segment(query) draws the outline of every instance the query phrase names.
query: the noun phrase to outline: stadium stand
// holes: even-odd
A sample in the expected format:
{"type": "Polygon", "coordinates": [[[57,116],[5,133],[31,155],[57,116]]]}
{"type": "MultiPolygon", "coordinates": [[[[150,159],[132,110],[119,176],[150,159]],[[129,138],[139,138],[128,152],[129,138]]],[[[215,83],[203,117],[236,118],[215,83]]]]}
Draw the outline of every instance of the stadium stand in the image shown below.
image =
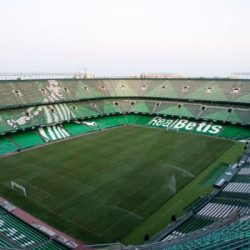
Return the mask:
{"type": "Polygon", "coordinates": [[[41,106],[9,110],[4,110],[0,111],[0,134],[13,131],[48,125],[53,125],[58,123],[62,123],[66,121],[73,121],[77,119],[96,117],[100,115],[128,113],[143,114],[155,114],[182,117],[224,122],[235,124],[250,125],[250,109],[231,109],[228,113],[228,108],[219,106],[203,106],[200,104],[180,103],[163,101],[159,102],[147,100],[117,100],[112,99],[110,100],[97,100],[72,103],[72,102],[63,104],[47,105],[43,105],[41,106]]]}
{"type": "Polygon", "coordinates": [[[11,248],[12,246],[5,241],[5,240],[0,238],[0,247],[4,249],[4,248],[8,249],[6,248],[11,248]]]}
{"type": "Polygon", "coordinates": [[[208,233],[207,232],[204,236],[200,236],[189,239],[184,240],[180,243],[169,245],[165,248],[161,247],[157,249],[167,249],[171,250],[180,249],[200,249],[202,246],[202,249],[248,249],[250,245],[250,222],[248,218],[244,218],[236,222],[231,224],[223,227],[219,229],[214,229],[208,233]]]}
{"type": "MultiPolygon", "coordinates": [[[[57,242],[59,240],[55,237],[45,235],[42,231],[38,231],[35,227],[28,224],[18,218],[10,212],[0,206],[0,247],[6,247],[6,249],[39,249],[44,250],[42,249],[55,250],[63,250],[70,249],[74,248],[72,244],[70,246],[63,245],[57,242]]],[[[13,210],[12,211],[16,209],[14,207],[13,210]]]]}
{"type": "Polygon", "coordinates": [[[114,79],[109,80],[103,79],[83,79],[79,80],[44,80],[2,81],[0,85],[0,106],[3,107],[26,105],[30,106],[35,104],[86,99],[93,99],[109,97],[140,97],[161,98],[176,99],[195,100],[208,101],[249,103],[249,81],[245,80],[197,79],[150,79],[152,80],[114,79]]]}
{"type": "Polygon", "coordinates": [[[0,247],[9,247],[12,249],[18,248],[47,249],[68,249],[64,247],[53,241],[46,236],[27,224],[6,211],[0,208],[0,247]]]}
{"type": "Polygon", "coordinates": [[[8,138],[6,137],[0,137],[0,154],[4,154],[13,152],[17,150],[18,149],[17,146],[10,142],[8,138]]]}
{"type": "Polygon", "coordinates": [[[38,130],[41,138],[45,140],[46,142],[53,141],[60,139],[64,139],[71,136],[70,135],[65,129],[64,129],[62,125],[53,125],[55,126],[50,126],[43,128],[39,128],[38,130]]]}
{"type": "Polygon", "coordinates": [[[43,141],[35,131],[28,131],[24,133],[20,133],[14,134],[10,137],[9,137],[12,142],[20,148],[27,148],[42,144],[43,142],[43,141]]]}
{"type": "Polygon", "coordinates": [[[133,113],[152,113],[154,106],[155,105],[154,102],[145,101],[137,100],[131,100],[130,103],[131,107],[130,112],[133,113]]]}
{"type": "Polygon", "coordinates": [[[99,109],[100,114],[112,114],[121,113],[122,111],[118,103],[114,100],[101,100],[97,102],[94,102],[97,108],[98,111],[99,109]]]}

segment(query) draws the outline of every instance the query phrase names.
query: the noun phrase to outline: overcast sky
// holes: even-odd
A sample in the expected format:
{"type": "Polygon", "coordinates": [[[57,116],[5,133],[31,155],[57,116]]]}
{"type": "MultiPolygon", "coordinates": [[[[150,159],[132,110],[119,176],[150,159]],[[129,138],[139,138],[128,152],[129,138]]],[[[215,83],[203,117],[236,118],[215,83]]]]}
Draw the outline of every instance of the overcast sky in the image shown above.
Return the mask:
{"type": "Polygon", "coordinates": [[[127,75],[145,72],[173,72],[188,76],[220,76],[229,74],[236,71],[250,71],[250,0],[244,0],[90,0],[0,0],[0,72],[62,72],[83,71],[85,67],[91,72],[101,75],[127,75]]]}

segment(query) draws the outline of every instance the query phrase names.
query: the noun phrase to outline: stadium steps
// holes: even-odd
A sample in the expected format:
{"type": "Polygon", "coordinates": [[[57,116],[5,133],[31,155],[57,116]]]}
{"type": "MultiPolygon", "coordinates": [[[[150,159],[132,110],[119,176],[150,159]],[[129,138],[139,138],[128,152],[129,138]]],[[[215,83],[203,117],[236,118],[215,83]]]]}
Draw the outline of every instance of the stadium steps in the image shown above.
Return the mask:
{"type": "Polygon", "coordinates": [[[132,105],[130,112],[139,113],[149,113],[152,111],[150,110],[149,110],[148,106],[147,106],[145,101],[134,101],[134,105],[132,105]]]}
{"type": "Polygon", "coordinates": [[[197,118],[200,118],[201,114],[202,116],[203,111],[204,110],[200,109],[197,115],[197,118]]]}
{"type": "Polygon", "coordinates": [[[249,124],[249,120],[250,120],[249,114],[250,110],[249,109],[247,110],[236,109],[234,112],[235,112],[235,115],[237,115],[239,121],[244,124],[249,124]]]}
{"type": "Polygon", "coordinates": [[[95,108],[94,106],[93,108],[93,103],[91,102],[83,102],[85,103],[80,102],[75,104],[77,108],[77,112],[78,112],[77,118],[82,118],[87,117],[98,116],[100,114],[95,108]]]}
{"type": "Polygon", "coordinates": [[[103,115],[103,113],[95,103],[94,102],[94,106],[93,106],[97,112],[101,115],[103,115]]]}
{"type": "Polygon", "coordinates": [[[152,112],[150,113],[154,114],[157,113],[159,107],[161,103],[156,101],[153,108],[152,107],[152,112]]]}
{"type": "Polygon", "coordinates": [[[98,107],[100,111],[101,109],[102,114],[111,114],[120,113],[121,111],[118,105],[116,107],[115,103],[111,102],[113,101],[106,100],[102,102],[101,105],[99,103],[98,107]]]}
{"type": "Polygon", "coordinates": [[[225,121],[228,115],[228,113],[227,109],[223,109],[223,108],[207,106],[207,108],[201,113],[199,117],[201,118],[214,120],[221,121],[225,121]]]}
{"type": "Polygon", "coordinates": [[[245,123],[243,122],[242,121],[237,114],[235,109],[233,109],[230,114],[229,112],[228,115],[225,121],[225,122],[228,121],[232,123],[245,123]]]}
{"type": "Polygon", "coordinates": [[[119,104],[123,113],[130,113],[131,108],[130,101],[128,100],[119,100],[119,104]]]}
{"type": "Polygon", "coordinates": [[[181,103],[175,104],[177,103],[163,103],[163,101],[159,107],[158,106],[157,113],[159,114],[175,116],[186,117],[196,117],[196,109],[198,109],[198,105],[194,106],[188,105],[181,103]]]}

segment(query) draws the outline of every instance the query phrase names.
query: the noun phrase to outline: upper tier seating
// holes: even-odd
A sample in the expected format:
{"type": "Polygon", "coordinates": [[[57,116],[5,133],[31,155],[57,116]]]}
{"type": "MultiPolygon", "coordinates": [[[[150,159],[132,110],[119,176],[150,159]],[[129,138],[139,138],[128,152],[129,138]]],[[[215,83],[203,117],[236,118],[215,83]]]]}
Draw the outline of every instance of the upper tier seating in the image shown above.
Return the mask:
{"type": "Polygon", "coordinates": [[[0,108],[15,106],[26,105],[30,106],[36,104],[67,101],[105,97],[139,97],[162,98],[194,100],[202,100],[226,102],[250,103],[250,81],[242,80],[190,79],[116,79],[105,79],[101,80],[95,79],[87,79],[75,80],[26,80],[20,81],[16,80],[0,81],[0,108]]]}

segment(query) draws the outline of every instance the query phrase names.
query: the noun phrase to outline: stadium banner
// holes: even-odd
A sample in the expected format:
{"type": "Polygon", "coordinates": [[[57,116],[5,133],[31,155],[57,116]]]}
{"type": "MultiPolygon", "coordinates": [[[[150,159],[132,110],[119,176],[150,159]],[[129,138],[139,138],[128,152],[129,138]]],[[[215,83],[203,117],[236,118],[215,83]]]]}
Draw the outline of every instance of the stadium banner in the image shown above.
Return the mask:
{"type": "Polygon", "coordinates": [[[218,134],[222,131],[223,127],[222,125],[216,125],[211,122],[199,121],[191,121],[187,119],[169,118],[165,118],[158,116],[156,116],[147,123],[147,125],[157,127],[165,128],[171,130],[178,130],[205,134],[216,135],[218,134]]]}

